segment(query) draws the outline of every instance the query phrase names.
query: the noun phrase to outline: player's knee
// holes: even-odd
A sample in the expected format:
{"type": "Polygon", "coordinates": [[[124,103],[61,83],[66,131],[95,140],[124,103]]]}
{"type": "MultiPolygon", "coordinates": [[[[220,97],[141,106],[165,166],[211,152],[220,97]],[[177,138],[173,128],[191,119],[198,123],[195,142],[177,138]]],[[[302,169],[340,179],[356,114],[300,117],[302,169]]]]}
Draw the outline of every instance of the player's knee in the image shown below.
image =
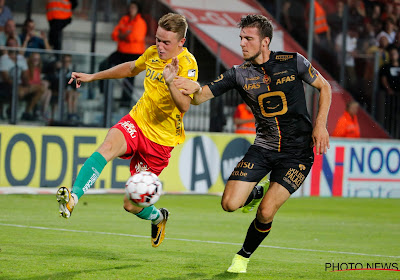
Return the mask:
{"type": "Polygon", "coordinates": [[[125,201],[124,200],[124,204],[123,207],[125,211],[130,212],[131,212],[132,208],[132,204],[128,201],[129,202],[125,201]]]}
{"type": "Polygon", "coordinates": [[[222,200],[221,203],[221,205],[224,211],[231,212],[232,212],[238,209],[239,207],[233,203],[231,202],[233,201],[222,200]]]}
{"type": "Polygon", "coordinates": [[[276,212],[276,211],[272,210],[274,209],[270,207],[259,207],[257,211],[257,216],[258,220],[262,223],[268,223],[272,221],[276,212]]]}

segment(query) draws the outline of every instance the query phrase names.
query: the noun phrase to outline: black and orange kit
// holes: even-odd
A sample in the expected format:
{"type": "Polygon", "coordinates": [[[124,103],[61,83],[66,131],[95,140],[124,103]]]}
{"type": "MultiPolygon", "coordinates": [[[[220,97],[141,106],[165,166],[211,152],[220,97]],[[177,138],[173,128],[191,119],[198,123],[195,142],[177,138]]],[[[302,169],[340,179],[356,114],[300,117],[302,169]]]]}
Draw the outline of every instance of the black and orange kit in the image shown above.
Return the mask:
{"type": "Polygon", "coordinates": [[[303,81],[309,84],[313,83],[319,74],[318,72],[305,57],[298,53],[286,52],[275,52],[271,51],[269,60],[263,64],[257,65],[247,62],[233,67],[221,75],[214,81],[207,84],[215,97],[221,95],[231,89],[236,89],[251,109],[256,119],[256,137],[254,143],[232,173],[229,179],[251,182],[257,182],[270,172],[270,180],[281,184],[291,193],[295,192],[300,186],[308,174],[313,163],[314,156],[312,148],[312,123],[307,109],[303,81]]]}

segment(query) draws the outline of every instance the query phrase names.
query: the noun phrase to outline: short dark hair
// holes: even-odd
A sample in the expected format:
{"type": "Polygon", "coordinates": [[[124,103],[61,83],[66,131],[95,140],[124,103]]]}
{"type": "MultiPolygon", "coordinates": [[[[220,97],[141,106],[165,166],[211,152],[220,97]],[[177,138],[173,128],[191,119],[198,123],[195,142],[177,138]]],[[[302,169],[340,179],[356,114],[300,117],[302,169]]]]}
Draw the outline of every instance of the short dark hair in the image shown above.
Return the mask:
{"type": "Polygon", "coordinates": [[[242,28],[249,27],[255,27],[259,30],[259,34],[261,38],[262,39],[266,37],[270,38],[270,40],[272,40],[273,34],[273,27],[271,21],[266,17],[262,15],[251,14],[246,16],[242,17],[240,22],[238,23],[238,27],[244,29],[242,28]]]}
{"type": "MultiPolygon", "coordinates": [[[[128,7],[133,4],[134,5],[136,5],[138,10],[138,14],[142,14],[142,7],[140,2],[135,0],[131,0],[129,3],[128,7]]],[[[128,9],[128,14],[129,12],[129,8],[128,9]]]]}

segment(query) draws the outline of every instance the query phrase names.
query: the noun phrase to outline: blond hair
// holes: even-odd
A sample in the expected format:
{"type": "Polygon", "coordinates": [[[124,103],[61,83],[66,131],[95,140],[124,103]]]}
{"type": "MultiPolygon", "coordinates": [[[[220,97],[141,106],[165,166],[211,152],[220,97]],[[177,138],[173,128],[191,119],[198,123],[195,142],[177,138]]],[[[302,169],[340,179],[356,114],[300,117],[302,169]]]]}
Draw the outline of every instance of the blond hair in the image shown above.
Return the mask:
{"type": "Polygon", "coordinates": [[[183,15],[172,13],[168,13],[160,18],[158,22],[158,26],[168,31],[171,31],[178,34],[178,40],[179,40],[186,37],[186,34],[188,26],[186,19],[183,15]]]}

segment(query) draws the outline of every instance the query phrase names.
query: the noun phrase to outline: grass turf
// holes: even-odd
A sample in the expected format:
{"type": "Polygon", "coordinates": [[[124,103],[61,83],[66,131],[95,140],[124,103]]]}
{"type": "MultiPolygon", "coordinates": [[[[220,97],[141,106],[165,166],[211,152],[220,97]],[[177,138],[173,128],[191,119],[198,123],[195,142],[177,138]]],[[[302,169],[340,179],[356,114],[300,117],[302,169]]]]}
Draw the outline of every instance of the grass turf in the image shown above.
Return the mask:
{"type": "Polygon", "coordinates": [[[247,273],[243,275],[230,274],[226,272],[234,255],[240,248],[254,213],[244,214],[239,211],[227,214],[221,210],[219,197],[195,195],[164,195],[156,206],[169,208],[171,214],[164,243],[158,248],[152,248],[150,241],[150,224],[124,211],[122,207],[122,195],[86,195],[80,201],[71,218],[67,220],[58,217],[58,207],[54,195],[1,195],[0,203],[0,279],[145,279],[170,280],[205,279],[400,279],[400,271],[353,271],[331,272],[325,270],[325,263],[361,263],[365,267],[367,263],[395,263],[400,269],[400,201],[395,199],[299,198],[292,198],[281,208],[276,217],[270,234],[250,259],[247,273]]]}

